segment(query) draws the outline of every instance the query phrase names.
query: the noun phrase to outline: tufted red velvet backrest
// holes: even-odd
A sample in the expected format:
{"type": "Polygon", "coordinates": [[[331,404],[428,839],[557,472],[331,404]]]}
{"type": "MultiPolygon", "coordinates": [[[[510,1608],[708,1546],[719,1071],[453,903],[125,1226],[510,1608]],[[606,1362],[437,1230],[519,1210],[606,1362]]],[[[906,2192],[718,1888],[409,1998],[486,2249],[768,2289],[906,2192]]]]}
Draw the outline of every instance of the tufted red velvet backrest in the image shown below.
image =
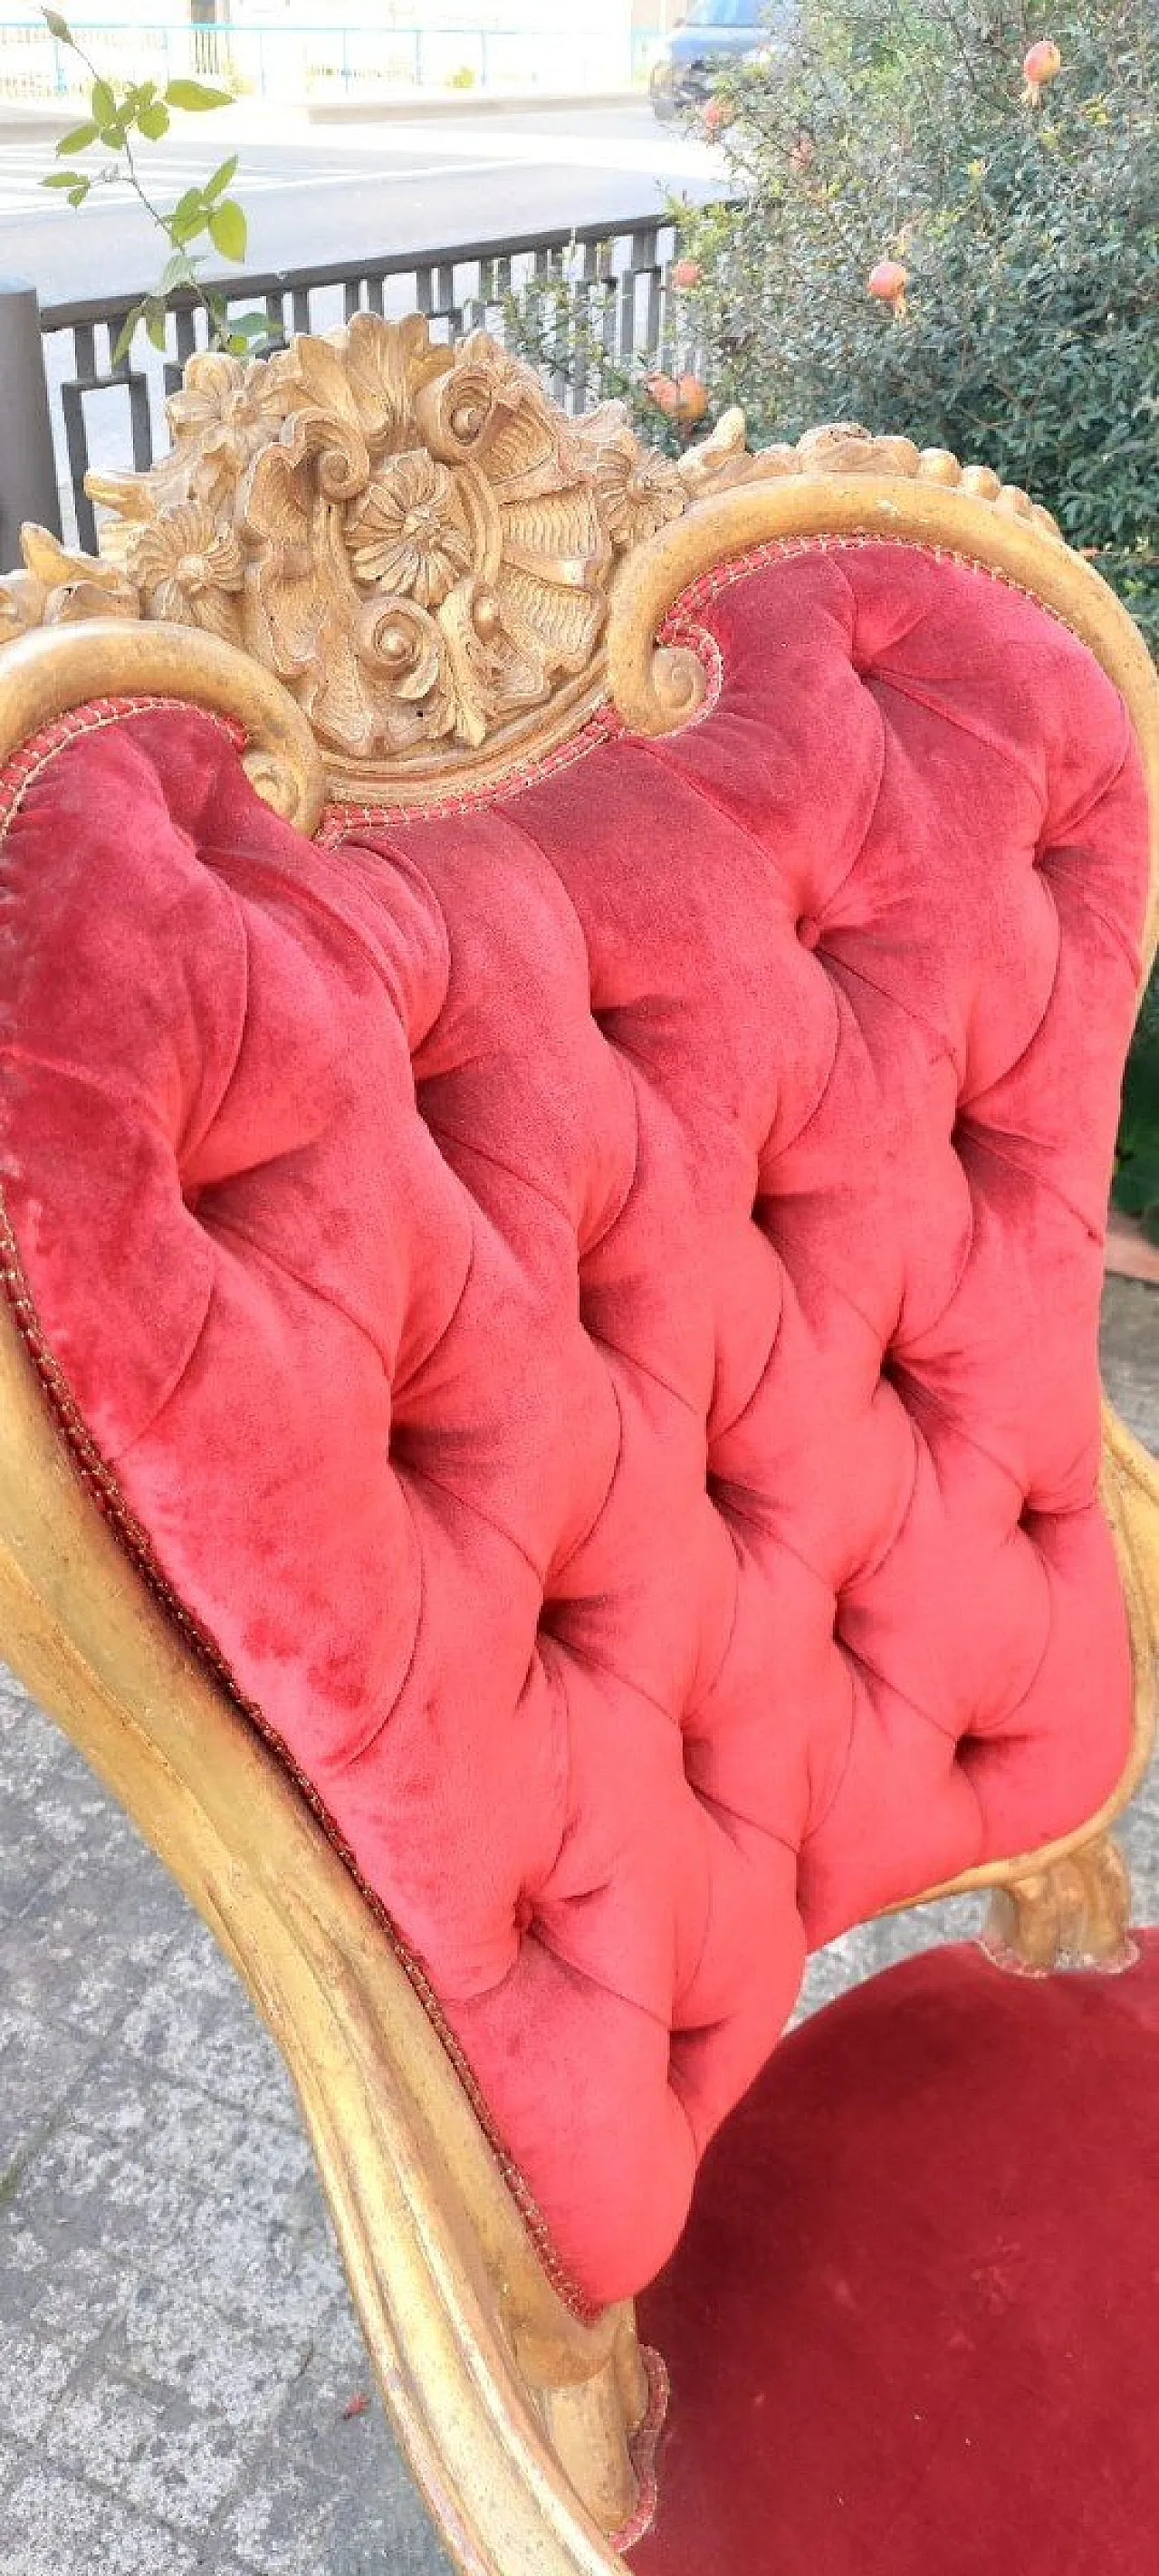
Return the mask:
{"type": "Polygon", "coordinates": [[[320,1802],[429,1980],[511,2162],[570,2274],[594,2301],[640,2286],[679,2233],[699,2152],[770,2051],[793,2001],[807,1944],[980,1859],[1026,1848],[1091,1814],[1122,1769],[1129,1728],[1129,1653],[1112,1549],[1096,1505],[1100,1244],[1145,885],[1144,795],[1123,706],[1080,646],[1027,600],[983,574],[909,549],[810,549],[732,569],[697,613],[719,647],[720,697],[694,726],[657,744],[597,735],[573,762],[469,815],[382,823],[337,847],[307,844],[254,800],[225,728],[188,710],[90,711],[13,777],[0,887],[3,1184],[40,1348],[79,1452],[320,1802]]]}

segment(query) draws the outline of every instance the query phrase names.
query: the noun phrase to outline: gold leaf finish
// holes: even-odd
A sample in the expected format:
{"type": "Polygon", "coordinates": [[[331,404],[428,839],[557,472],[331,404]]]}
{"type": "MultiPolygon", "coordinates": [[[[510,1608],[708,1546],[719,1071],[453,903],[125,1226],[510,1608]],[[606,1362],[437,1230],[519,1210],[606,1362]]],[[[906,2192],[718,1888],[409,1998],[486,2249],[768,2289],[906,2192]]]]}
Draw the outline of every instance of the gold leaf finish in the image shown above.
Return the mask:
{"type": "MultiPolygon", "coordinates": [[[[1159,686],[1129,617],[1040,509],[983,468],[844,425],[750,455],[739,411],[675,463],[643,448],[618,405],[568,422],[528,369],[479,333],[455,349],[431,345],[427,322],[359,315],[331,340],[307,336],[265,363],[197,356],[169,408],[174,447],[147,475],[89,477],[109,516],[97,562],[25,529],[22,569],[0,582],[0,762],[67,709],[125,693],[181,698],[239,718],[254,787],[303,832],[316,829],[325,795],[414,810],[511,779],[566,746],[609,695],[627,726],[652,735],[691,720],[705,699],[705,668],[680,639],[659,643],[665,618],[691,583],[758,543],[892,538],[966,558],[1017,584],[1080,634],[1123,694],[1141,746],[1156,825],[1148,949],[1159,887],[1159,686]]],[[[636,2435],[649,2394],[630,2307],[584,2325],[553,2289],[461,2080],[385,1931],[301,1796],[133,1569],[76,1470],[44,1399],[52,1365],[37,1348],[9,1246],[9,1305],[0,1302],[0,1645],[152,1840],[215,1932],[277,2036],[298,2088],[368,2340],[398,2430],[453,2559],[473,2576],[614,2576],[615,2534],[639,2515],[636,2435]]],[[[1154,1736],[1159,1605],[1159,1471],[1107,1408],[1101,1486],[1121,1568],[1134,1664],[1134,1735],[1125,1776],[1098,1816],[1047,1848],[967,1873],[955,1886],[1000,1885],[1006,1939],[1033,1967],[1077,1946],[1113,1959],[1124,1921],[1123,1878],[1100,1838],[1141,1777],[1154,1736]]]]}
{"type": "Polygon", "coordinates": [[[1131,1895],[1129,1876],[1123,1857],[1109,1835],[1084,1844],[1062,1861],[1008,1882],[994,1892],[981,1944],[996,1966],[1016,1974],[1042,1978],[1061,1968],[1095,1969],[1116,1974],[1134,1965],[1140,1953],[1130,1933],[1131,1895]]]}
{"type": "MultiPolygon", "coordinates": [[[[99,562],[68,554],[40,529],[23,531],[24,569],[0,583],[0,645],[38,626],[110,616],[197,628],[239,648],[280,682],[300,707],[317,743],[331,798],[372,806],[421,805],[502,780],[567,740],[607,694],[605,635],[611,605],[635,559],[714,494],[852,475],[923,482],[1051,533],[1048,515],[980,469],[848,426],[823,427],[792,447],[748,453],[743,414],[733,410],[677,464],[644,446],[617,402],[573,423],[554,404],[531,369],[480,331],[454,347],[432,343],[422,316],[396,323],[362,312],[332,336],[304,335],[266,361],[199,353],[168,406],[173,448],[144,475],[89,473],[88,490],[106,511],[99,562]]],[[[687,716],[702,695],[701,677],[668,661],[657,675],[665,717],[687,716]]]]}
{"type": "Polygon", "coordinates": [[[105,615],[91,621],[26,632],[0,655],[0,766],[29,737],[67,711],[109,697],[143,695],[178,699],[239,720],[249,740],[243,763],[258,793],[285,819],[308,834],[317,827],[326,787],[317,747],[298,706],[268,672],[213,634],[166,624],[122,623],[105,615]]]}
{"type": "Polygon", "coordinates": [[[291,693],[314,734],[332,794],[375,804],[442,795],[484,755],[489,776],[518,758],[531,733],[564,732],[596,703],[602,684],[601,642],[614,554],[687,503],[676,470],[646,455],[618,411],[579,431],[555,408],[532,371],[479,332],[455,349],[434,345],[420,316],[397,324],[363,313],[331,338],[304,336],[269,361],[197,355],[169,407],[173,449],[145,475],[90,475],[89,490],[113,515],[101,529],[101,562],[67,557],[39,530],[24,532],[25,569],[0,585],[0,641],[61,619],[100,613],[199,628],[241,648],[291,693]]]}

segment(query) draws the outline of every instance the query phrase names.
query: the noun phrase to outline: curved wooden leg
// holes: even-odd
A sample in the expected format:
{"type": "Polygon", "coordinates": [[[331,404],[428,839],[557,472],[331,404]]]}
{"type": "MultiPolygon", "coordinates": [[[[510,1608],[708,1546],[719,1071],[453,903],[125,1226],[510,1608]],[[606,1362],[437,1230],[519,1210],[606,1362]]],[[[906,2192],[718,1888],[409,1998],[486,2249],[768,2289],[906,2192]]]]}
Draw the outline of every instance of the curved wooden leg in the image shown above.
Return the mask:
{"type": "Polygon", "coordinates": [[[1131,1896],[1129,1873],[1119,1849],[1107,1833],[1052,1865],[995,1891],[980,1943],[996,1966],[1013,1973],[1042,1977],[1058,1970],[1082,1968],[1117,1973],[1135,1964],[1139,1953],[1129,1931],[1131,1896]]]}

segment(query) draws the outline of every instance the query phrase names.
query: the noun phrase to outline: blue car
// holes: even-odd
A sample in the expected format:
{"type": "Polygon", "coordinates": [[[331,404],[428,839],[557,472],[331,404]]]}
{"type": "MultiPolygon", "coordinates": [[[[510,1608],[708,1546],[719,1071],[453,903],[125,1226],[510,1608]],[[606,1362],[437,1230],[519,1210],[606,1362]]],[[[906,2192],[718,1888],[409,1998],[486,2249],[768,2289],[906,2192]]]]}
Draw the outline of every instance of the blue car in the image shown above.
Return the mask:
{"type": "Polygon", "coordinates": [[[705,100],[721,73],[758,51],[775,49],[784,38],[795,11],[791,4],[769,6],[769,0],[693,0],[686,22],[667,39],[650,75],[650,97],[656,116],[664,122],[705,100]]]}

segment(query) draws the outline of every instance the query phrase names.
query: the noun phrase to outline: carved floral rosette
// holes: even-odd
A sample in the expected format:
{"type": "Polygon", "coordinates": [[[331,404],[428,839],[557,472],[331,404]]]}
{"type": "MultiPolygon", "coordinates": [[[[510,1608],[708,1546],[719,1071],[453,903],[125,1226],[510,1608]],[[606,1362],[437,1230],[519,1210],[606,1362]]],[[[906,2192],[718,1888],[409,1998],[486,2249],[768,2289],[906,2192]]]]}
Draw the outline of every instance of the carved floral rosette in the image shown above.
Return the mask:
{"type": "Polygon", "coordinates": [[[503,772],[532,743],[537,756],[579,725],[603,692],[602,636],[616,564],[707,493],[756,479],[868,470],[951,483],[1054,526],[985,470],[852,428],[820,429],[798,444],[749,454],[739,411],[676,462],[641,444],[619,403],[569,421],[528,366],[480,331],[454,347],[432,343],[424,317],[393,323],[363,312],[331,337],[302,336],[265,361],[206,352],[191,359],[168,409],[172,451],[145,474],[89,474],[88,490],[106,509],[99,560],[69,553],[42,529],[23,531],[24,569],[0,583],[0,643],[33,627],[108,615],[195,627],[234,645],[278,677],[302,709],[322,754],[332,794],[374,801],[446,791],[458,773],[503,772]]]}
{"type": "Polygon", "coordinates": [[[525,365],[480,332],[453,348],[431,343],[427,322],[415,314],[399,325],[362,313],[330,338],[303,336],[267,361],[198,354],[168,406],[172,451],[144,475],[89,475],[89,492],[113,514],[102,527],[100,561],[68,554],[42,530],[25,531],[25,569],[0,586],[0,640],[39,624],[103,615],[164,620],[201,628],[239,647],[278,676],[306,714],[334,781],[364,795],[400,776],[446,775],[454,756],[510,747],[548,702],[564,716],[595,678],[613,559],[685,507],[686,489],[674,464],[643,449],[616,405],[571,424],[525,365]]]}

